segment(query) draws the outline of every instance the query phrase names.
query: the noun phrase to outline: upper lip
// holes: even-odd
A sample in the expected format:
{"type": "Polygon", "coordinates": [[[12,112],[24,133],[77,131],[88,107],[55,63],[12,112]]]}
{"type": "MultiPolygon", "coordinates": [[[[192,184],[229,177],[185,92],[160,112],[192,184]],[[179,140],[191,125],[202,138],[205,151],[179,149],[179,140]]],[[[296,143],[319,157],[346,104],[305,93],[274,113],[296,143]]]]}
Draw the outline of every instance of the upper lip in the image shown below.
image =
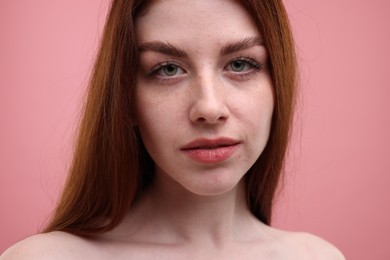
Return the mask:
{"type": "Polygon", "coordinates": [[[232,138],[224,137],[220,137],[218,138],[211,139],[205,138],[199,138],[192,141],[188,143],[181,148],[181,150],[200,149],[208,149],[226,146],[236,145],[240,143],[241,142],[237,140],[232,138]]]}

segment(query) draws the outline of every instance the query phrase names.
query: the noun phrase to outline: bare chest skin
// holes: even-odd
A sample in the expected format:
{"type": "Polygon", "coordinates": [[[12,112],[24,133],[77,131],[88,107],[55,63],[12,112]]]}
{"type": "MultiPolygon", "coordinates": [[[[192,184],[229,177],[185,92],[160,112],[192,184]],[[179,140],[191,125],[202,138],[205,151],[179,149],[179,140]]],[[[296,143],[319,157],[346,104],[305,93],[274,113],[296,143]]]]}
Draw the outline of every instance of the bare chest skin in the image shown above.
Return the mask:
{"type": "MultiPolygon", "coordinates": [[[[62,232],[55,232],[33,236],[16,244],[1,255],[0,259],[38,259],[42,260],[49,259],[120,259],[135,259],[139,260],[158,259],[168,259],[172,260],[179,259],[200,259],[204,260],[213,259],[240,259],[295,260],[317,260],[340,260],[345,259],[341,253],[334,246],[319,238],[309,234],[288,232],[272,228],[263,225],[264,239],[249,239],[245,241],[230,241],[220,245],[215,245],[205,237],[203,241],[199,241],[172,243],[165,243],[162,234],[158,229],[153,232],[139,233],[135,236],[123,236],[120,229],[110,234],[105,234],[97,238],[89,239],[83,238],[62,232]]],[[[166,241],[172,239],[166,236],[166,241]]],[[[260,229],[254,228],[255,233],[260,229]]]]}
{"type": "Polygon", "coordinates": [[[184,244],[169,244],[125,243],[122,244],[118,243],[114,245],[109,243],[95,242],[86,242],[90,245],[77,252],[81,254],[76,257],[87,257],[95,259],[184,259],[202,259],[206,260],[210,259],[267,259],[272,260],[285,259],[321,259],[319,258],[313,258],[309,252],[305,252],[303,248],[299,248],[286,244],[263,244],[254,241],[243,243],[232,243],[221,248],[216,248],[212,246],[208,246],[184,244]]]}
{"type": "Polygon", "coordinates": [[[84,239],[60,232],[56,234],[60,240],[65,241],[68,246],[73,249],[75,259],[147,259],[200,259],[204,260],[213,259],[238,259],[243,260],[247,259],[288,260],[306,260],[325,259],[329,260],[336,259],[344,259],[339,251],[330,244],[323,240],[309,234],[289,232],[276,229],[260,223],[258,226],[253,226],[253,234],[247,234],[248,239],[239,241],[230,241],[217,245],[206,236],[200,240],[172,242],[177,238],[172,240],[172,236],[167,236],[165,231],[161,230],[157,230],[153,227],[154,231],[145,229],[131,236],[123,235],[121,228],[126,228],[125,224],[112,233],[105,234],[99,238],[95,239],[84,239]],[[258,235],[259,231],[263,234],[258,235]]]}

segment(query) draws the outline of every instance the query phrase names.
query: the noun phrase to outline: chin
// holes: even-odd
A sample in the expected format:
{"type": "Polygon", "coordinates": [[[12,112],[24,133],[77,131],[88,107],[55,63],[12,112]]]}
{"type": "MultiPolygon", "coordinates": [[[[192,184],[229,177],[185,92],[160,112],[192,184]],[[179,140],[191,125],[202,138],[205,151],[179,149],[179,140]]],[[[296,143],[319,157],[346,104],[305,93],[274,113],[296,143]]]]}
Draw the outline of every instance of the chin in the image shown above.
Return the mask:
{"type": "Polygon", "coordinates": [[[192,193],[201,196],[217,196],[229,193],[230,192],[236,191],[239,186],[243,183],[241,180],[243,178],[227,178],[227,176],[212,176],[211,178],[209,175],[207,179],[199,180],[192,182],[187,185],[181,185],[186,189],[192,193]]]}

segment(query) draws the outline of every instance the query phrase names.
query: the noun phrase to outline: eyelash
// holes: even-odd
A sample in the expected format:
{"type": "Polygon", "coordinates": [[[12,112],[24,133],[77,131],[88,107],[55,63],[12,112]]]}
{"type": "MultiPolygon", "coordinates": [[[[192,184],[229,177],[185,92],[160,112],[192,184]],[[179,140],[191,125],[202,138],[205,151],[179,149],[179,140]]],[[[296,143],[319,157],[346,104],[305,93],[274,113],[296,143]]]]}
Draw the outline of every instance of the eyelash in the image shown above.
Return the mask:
{"type": "Polygon", "coordinates": [[[224,67],[230,66],[233,62],[237,61],[241,61],[244,62],[250,66],[249,70],[244,72],[236,72],[232,71],[233,73],[233,77],[238,77],[239,80],[244,80],[249,78],[253,73],[257,73],[263,69],[263,64],[257,61],[255,58],[247,56],[239,56],[241,57],[234,58],[227,63],[229,64],[224,67]]]}
{"type": "MultiPolygon", "coordinates": [[[[240,61],[245,62],[248,66],[249,64],[250,68],[249,71],[241,72],[234,72],[233,70],[229,70],[230,73],[231,71],[234,75],[234,77],[239,77],[239,79],[245,79],[247,78],[254,73],[256,73],[263,69],[263,64],[257,61],[256,60],[255,58],[247,56],[240,56],[230,60],[226,66],[225,65],[224,69],[231,65],[233,62],[240,61]]],[[[148,74],[149,77],[152,77],[160,81],[162,81],[168,83],[169,81],[176,80],[178,76],[171,76],[161,77],[157,75],[158,72],[163,69],[170,65],[177,66],[181,71],[182,69],[185,73],[187,71],[182,68],[182,67],[175,62],[171,61],[166,61],[158,63],[155,67],[154,66],[148,74]]]]}
{"type": "Polygon", "coordinates": [[[256,61],[256,59],[251,57],[245,56],[246,57],[241,57],[235,58],[231,60],[230,60],[228,64],[231,64],[232,62],[239,61],[243,61],[250,65],[253,68],[258,70],[262,69],[263,66],[262,63],[256,61]]]}
{"type": "Polygon", "coordinates": [[[172,65],[176,66],[184,71],[186,71],[185,70],[181,68],[182,67],[175,62],[171,61],[163,61],[165,62],[160,62],[155,66],[154,66],[148,74],[150,76],[156,76],[157,73],[164,68],[170,65],[172,65]]]}

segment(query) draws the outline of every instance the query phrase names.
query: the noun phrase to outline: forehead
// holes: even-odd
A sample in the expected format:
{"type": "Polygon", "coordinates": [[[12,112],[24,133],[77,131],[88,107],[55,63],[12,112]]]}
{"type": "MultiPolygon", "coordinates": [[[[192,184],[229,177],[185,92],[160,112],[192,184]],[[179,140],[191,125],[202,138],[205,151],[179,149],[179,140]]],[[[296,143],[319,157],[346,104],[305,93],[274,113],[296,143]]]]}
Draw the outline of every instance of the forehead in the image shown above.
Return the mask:
{"type": "Polygon", "coordinates": [[[156,40],[163,41],[183,41],[183,43],[194,43],[198,41],[206,42],[211,40],[221,42],[259,35],[259,33],[250,15],[237,1],[231,0],[196,0],[192,1],[184,0],[159,0],[152,2],[140,16],[136,18],[136,33],[138,42],[152,41],[156,40]]]}

